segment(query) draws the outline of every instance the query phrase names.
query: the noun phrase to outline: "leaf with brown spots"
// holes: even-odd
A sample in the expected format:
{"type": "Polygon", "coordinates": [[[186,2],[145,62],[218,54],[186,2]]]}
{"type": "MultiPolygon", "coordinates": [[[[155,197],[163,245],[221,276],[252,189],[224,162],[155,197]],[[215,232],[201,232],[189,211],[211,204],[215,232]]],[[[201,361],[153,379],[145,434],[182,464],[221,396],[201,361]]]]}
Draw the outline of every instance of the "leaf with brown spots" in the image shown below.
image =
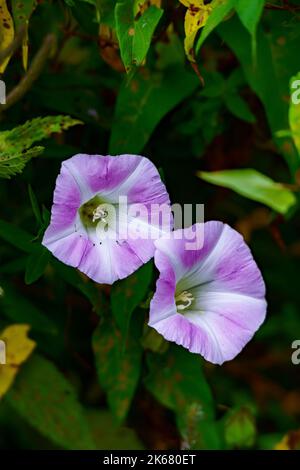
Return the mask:
{"type": "Polygon", "coordinates": [[[145,10],[141,16],[135,18],[134,13],[132,0],[124,0],[117,3],[115,11],[116,30],[120,47],[121,55],[126,71],[129,72],[135,64],[138,66],[143,64],[149,49],[154,31],[163,13],[163,10],[153,5],[151,5],[145,10]]]}
{"type": "Polygon", "coordinates": [[[113,413],[120,422],[126,417],[133,398],[140,374],[142,352],[142,348],[138,339],[140,333],[133,334],[136,329],[140,329],[138,325],[139,321],[135,322],[126,342],[126,346],[124,349],[121,333],[117,328],[114,321],[111,317],[107,317],[99,325],[94,333],[93,340],[93,347],[99,382],[106,392],[109,405],[113,413]]]}
{"type": "Polygon", "coordinates": [[[192,354],[181,347],[175,345],[171,345],[165,354],[149,354],[148,361],[149,373],[145,380],[145,384],[148,390],[154,395],[157,400],[176,414],[178,425],[184,441],[182,444],[188,448],[218,448],[218,435],[214,419],[214,407],[212,395],[201,367],[201,359],[198,355],[192,354]]]}
{"type": "MultiPolygon", "coordinates": [[[[11,44],[14,38],[14,26],[12,18],[7,6],[6,0],[0,0],[0,52],[5,51],[11,44]]],[[[10,55],[4,59],[0,65],[0,74],[4,73],[9,61],[11,56],[10,55]]]]}
{"type": "Polygon", "coordinates": [[[18,413],[34,428],[60,448],[79,450],[86,449],[90,450],[96,448],[93,440],[81,406],[77,399],[76,394],[72,386],[63,375],[52,363],[41,356],[35,355],[26,365],[20,374],[14,386],[5,398],[14,409],[18,413]]]}
{"type": "Polygon", "coordinates": [[[201,404],[202,411],[206,418],[211,418],[214,416],[212,395],[202,370],[200,357],[190,353],[181,347],[172,345],[165,354],[149,354],[148,358],[149,374],[145,381],[146,386],[151,393],[165,406],[175,411],[182,409],[193,402],[201,404]]]}
{"type": "Polygon", "coordinates": [[[188,8],[185,15],[185,23],[184,21],[185,35],[184,46],[186,54],[188,58],[191,62],[195,62],[194,45],[195,39],[200,29],[205,25],[210,14],[213,8],[213,3],[205,4],[205,0],[180,0],[180,2],[188,8]]]}
{"type": "Polygon", "coordinates": [[[43,147],[39,146],[31,147],[33,143],[41,140],[49,136],[53,133],[59,133],[74,125],[81,124],[81,121],[72,118],[68,116],[63,116],[60,115],[56,116],[39,117],[28,121],[24,124],[7,131],[0,132],[0,178],[9,178],[18,173],[22,172],[27,162],[32,158],[42,153],[43,147]]]}
{"type": "Polygon", "coordinates": [[[140,304],[145,297],[152,277],[153,267],[152,263],[150,262],[143,266],[130,276],[123,280],[117,282],[113,285],[111,293],[111,302],[112,312],[119,328],[126,339],[131,317],[131,316],[136,307],[140,304]]]}

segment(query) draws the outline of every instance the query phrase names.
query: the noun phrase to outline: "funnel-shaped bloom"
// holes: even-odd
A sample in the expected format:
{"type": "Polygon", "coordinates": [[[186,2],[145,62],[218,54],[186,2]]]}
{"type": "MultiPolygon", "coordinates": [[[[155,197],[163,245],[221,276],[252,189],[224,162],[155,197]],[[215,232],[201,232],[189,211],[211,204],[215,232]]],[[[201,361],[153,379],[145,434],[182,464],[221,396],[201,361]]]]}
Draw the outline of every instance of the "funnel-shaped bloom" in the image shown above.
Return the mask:
{"type": "Polygon", "coordinates": [[[195,353],[199,353],[208,361],[219,364],[234,358],[252,337],[264,320],[266,312],[265,287],[261,274],[247,246],[239,233],[223,223],[213,221],[202,224],[198,224],[190,228],[173,232],[171,240],[166,237],[156,241],[155,263],[160,272],[155,294],[151,303],[149,324],[168,340],[173,341],[195,353]],[[203,241],[202,247],[194,250],[188,249],[193,234],[203,241]]]}
{"type": "Polygon", "coordinates": [[[163,233],[172,229],[170,204],[168,195],[156,168],[147,158],[133,155],[107,156],[78,154],[63,162],[56,184],[50,224],[44,235],[43,244],[60,260],[66,264],[75,267],[97,282],[111,284],[118,279],[126,278],[154,255],[154,240],[163,233]],[[163,217],[159,216],[162,207],[163,217]]]}

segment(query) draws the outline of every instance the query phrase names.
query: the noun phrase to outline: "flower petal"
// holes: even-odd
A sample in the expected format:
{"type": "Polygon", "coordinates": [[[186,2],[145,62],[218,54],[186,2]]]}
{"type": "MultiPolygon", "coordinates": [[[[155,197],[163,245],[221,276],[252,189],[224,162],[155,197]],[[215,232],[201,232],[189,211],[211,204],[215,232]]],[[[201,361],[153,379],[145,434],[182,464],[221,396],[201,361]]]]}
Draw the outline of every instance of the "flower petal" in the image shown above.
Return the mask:
{"type": "Polygon", "coordinates": [[[86,250],[78,266],[79,269],[89,277],[98,283],[113,284],[116,280],[125,278],[136,270],[143,264],[141,260],[131,249],[126,242],[121,243],[116,240],[106,239],[100,243],[90,244],[86,250]]]}
{"type": "Polygon", "coordinates": [[[117,204],[119,196],[128,196],[128,204],[137,203],[147,204],[152,203],[165,203],[169,204],[169,196],[156,168],[152,162],[144,157],[136,155],[129,155],[109,156],[78,154],[73,157],[65,161],[63,164],[73,177],[80,188],[86,192],[85,200],[92,198],[95,194],[99,193],[109,201],[117,204]]]}
{"type": "Polygon", "coordinates": [[[167,255],[156,249],[154,258],[155,264],[160,272],[160,275],[156,284],[156,291],[150,305],[150,314],[149,325],[155,328],[160,332],[159,329],[160,322],[166,318],[171,317],[177,313],[175,302],[176,278],[173,268],[167,255]]]}
{"type": "Polygon", "coordinates": [[[91,244],[88,238],[80,236],[78,232],[73,232],[75,233],[68,234],[59,238],[55,238],[50,239],[50,237],[43,240],[43,244],[51,251],[53,255],[66,264],[73,267],[79,267],[82,258],[86,250],[91,244]]]}
{"type": "Polygon", "coordinates": [[[155,245],[158,250],[166,254],[176,274],[177,281],[183,278],[193,267],[197,268],[207,257],[209,255],[221,236],[224,225],[222,222],[212,221],[204,224],[196,224],[191,227],[181,230],[177,230],[162,237],[155,242],[155,245]],[[195,249],[195,247],[199,247],[199,249],[195,249]],[[191,248],[195,245],[194,249],[191,248]]]}
{"type": "Polygon", "coordinates": [[[145,158],[128,155],[127,158],[107,156],[97,155],[78,154],[62,163],[73,177],[81,189],[85,194],[85,202],[90,199],[98,193],[101,193],[103,196],[108,195],[122,184],[135,171],[140,159],[145,158]]]}

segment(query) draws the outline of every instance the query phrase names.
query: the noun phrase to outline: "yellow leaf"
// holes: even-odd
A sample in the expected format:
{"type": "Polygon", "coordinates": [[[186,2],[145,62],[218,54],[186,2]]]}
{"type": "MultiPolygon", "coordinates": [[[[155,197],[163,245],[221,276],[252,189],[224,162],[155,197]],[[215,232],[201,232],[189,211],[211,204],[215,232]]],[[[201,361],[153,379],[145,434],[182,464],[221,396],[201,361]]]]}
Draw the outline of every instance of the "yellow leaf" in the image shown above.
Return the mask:
{"type": "Polygon", "coordinates": [[[289,432],[284,436],[283,437],[281,441],[275,445],[274,450],[299,450],[300,448],[300,430],[294,430],[289,432]]]}
{"type": "Polygon", "coordinates": [[[0,340],[5,343],[6,353],[6,363],[0,365],[0,400],[11,386],[19,369],[21,364],[30,356],[36,345],[36,343],[28,337],[28,332],[31,326],[24,324],[9,325],[0,335],[0,340]]]}
{"type": "MultiPolygon", "coordinates": [[[[7,7],[6,0],[0,0],[0,52],[4,51],[9,47],[12,42],[14,38],[14,27],[12,18],[10,13],[7,7]]],[[[4,72],[9,61],[11,56],[6,57],[0,64],[0,73],[4,72]]]]}
{"type": "Polygon", "coordinates": [[[28,22],[27,22],[25,35],[24,36],[22,44],[22,59],[23,67],[25,71],[27,70],[28,62],[28,22]]]}
{"type": "MultiPolygon", "coordinates": [[[[191,4],[193,4],[191,1],[187,0],[179,0],[183,5],[187,7],[187,8],[191,6],[191,4]]],[[[199,2],[200,4],[204,3],[200,0],[195,0],[194,5],[197,6],[199,6],[199,2]]]]}
{"type": "Polygon", "coordinates": [[[22,47],[22,59],[24,70],[27,70],[28,60],[28,33],[29,21],[31,16],[37,5],[37,0],[15,0],[12,2],[12,14],[16,31],[24,30],[23,36],[22,47]]]}
{"type": "Polygon", "coordinates": [[[196,36],[199,30],[205,25],[210,14],[213,8],[213,4],[209,4],[205,5],[204,0],[179,0],[182,4],[188,8],[185,17],[185,21],[184,25],[185,29],[185,36],[184,45],[185,51],[187,56],[190,61],[195,62],[194,53],[194,44],[196,36]]]}
{"type": "Polygon", "coordinates": [[[275,445],[274,450],[290,450],[288,443],[288,437],[286,436],[284,436],[280,442],[275,445]]]}

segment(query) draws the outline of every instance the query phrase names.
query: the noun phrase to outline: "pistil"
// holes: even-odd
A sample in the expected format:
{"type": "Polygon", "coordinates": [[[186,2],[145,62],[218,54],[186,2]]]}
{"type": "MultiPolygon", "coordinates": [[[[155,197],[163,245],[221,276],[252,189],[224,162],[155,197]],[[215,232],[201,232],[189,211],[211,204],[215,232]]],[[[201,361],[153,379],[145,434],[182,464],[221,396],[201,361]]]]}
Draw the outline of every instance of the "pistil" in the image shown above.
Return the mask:
{"type": "Polygon", "coordinates": [[[190,307],[194,299],[193,295],[190,292],[186,291],[182,291],[175,299],[178,312],[179,311],[183,311],[190,307]]]}

